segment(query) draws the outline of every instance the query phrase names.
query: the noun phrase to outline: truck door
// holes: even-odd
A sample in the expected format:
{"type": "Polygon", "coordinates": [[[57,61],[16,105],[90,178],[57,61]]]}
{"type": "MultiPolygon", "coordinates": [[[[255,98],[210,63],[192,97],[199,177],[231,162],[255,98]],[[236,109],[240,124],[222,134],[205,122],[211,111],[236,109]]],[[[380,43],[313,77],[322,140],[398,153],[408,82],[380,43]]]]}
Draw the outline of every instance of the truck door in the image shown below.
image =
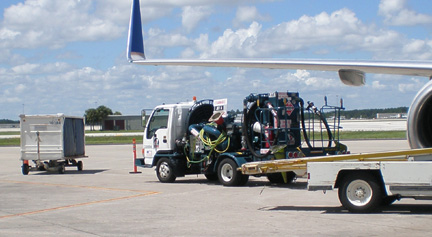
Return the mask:
{"type": "Polygon", "coordinates": [[[144,152],[145,164],[152,164],[154,156],[158,150],[167,150],[167,143],[163,141],[167,139],[168,135],[168,125],[170,110],[163,108],[159,108],[154,110],[153,114],[151,115],[144,132],[143,143],[144,152]]]}

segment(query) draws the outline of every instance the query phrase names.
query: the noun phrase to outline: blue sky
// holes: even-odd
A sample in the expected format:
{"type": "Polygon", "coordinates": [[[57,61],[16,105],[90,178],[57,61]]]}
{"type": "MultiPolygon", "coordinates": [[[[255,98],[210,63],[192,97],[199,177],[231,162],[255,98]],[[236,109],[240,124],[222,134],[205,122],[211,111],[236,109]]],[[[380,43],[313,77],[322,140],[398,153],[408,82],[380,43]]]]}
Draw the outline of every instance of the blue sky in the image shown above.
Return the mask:
{"type": "MultiPolygon", "coordinates": [[[[367,74],[367,85],[361,88],[344,86],[334,72],[303,71],[229,68],[162,67],[131,65],[126,60],[126,42],[131,0],[35,0],[17,1],[1,0],[0,6],[3,10],[0,19],[0,118],[17,119],[19,114],[50,114],[61,113],[82,116],[86,109],[104,105],[124,114],[139,114],[142,108],[151,108],[162,103],[172,103],[191,100],[194,95],[199,99],[210,98],[228,98],[229,109],[241,109],[243,97],[251,93],[261,93],[277,91],[298,91],[305,101],[312,101],[321,106],[325,95],[331,103],[336,104],[339,98],[344,98],[346,109],[379,108],[409,106],[415,94],[427,82],[428,78],[367,74]]],[[[287,1],[269,0],[141,0],[146,57],[151,58],[293,58],[328,59],[395,60],[432,60],[432,2],[421,0],[342,1],[294,0],[287,1]]]]}

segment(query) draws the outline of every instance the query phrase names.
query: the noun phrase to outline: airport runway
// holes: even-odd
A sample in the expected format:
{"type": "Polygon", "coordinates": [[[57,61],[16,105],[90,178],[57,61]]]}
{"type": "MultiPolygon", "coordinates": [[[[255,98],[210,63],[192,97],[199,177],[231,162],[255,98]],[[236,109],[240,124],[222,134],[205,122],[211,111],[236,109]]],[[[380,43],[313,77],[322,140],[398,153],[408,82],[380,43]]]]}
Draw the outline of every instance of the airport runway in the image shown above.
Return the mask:
{"type": "MultiPolygon", "coordinates": [[[[265,177],[257,178],[253,177],[245,187],[224,187],[216,183],[208,182],[202,175],[179,178],[172,184],[163,184],[158,182],[153,169],[139,169],[140,174],[129,174],[133,170],[131,145],[102,145],[85,147],[88,158],[84,160],[84,170],[80,172],[70,166],[64,175],[44,172],[31,172],[27,177],[21,174],[18,147],[0,147],[1,170],[0,175],[0,236],[280,236],[428,236],[432,230],[432,201],[416,201],[408,199],[400,201],[378,213],[370,214],[351,214],[341,208],[336,191],[323,192],[310,192],[306,190],[306,180],[301,178],[293,185],[270,185],[265,177]]],[[[399,140],[381,141],[352,141],[346,142],[353,152],[363,152],[397,150],[408,148],[406,141],[399,140]]]]}

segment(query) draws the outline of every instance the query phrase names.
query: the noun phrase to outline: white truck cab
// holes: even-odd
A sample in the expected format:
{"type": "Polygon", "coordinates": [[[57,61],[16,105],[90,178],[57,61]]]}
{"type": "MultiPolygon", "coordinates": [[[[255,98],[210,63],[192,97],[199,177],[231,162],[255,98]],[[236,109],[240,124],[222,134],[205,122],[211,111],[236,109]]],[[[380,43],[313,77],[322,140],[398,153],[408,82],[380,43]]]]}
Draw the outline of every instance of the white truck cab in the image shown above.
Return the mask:
{"type": "Polygon", "coordinates": [[[142,150],[145,166],[154,166],[153,159],[157,151],[170,151],[174,150],[176,139],[181,139],[187,131],[185,125],[189,109],[194,105],[195,101],[176,104],[160,105],[155,107],[146,124],[143,137],[143,150],[142,150]]]}

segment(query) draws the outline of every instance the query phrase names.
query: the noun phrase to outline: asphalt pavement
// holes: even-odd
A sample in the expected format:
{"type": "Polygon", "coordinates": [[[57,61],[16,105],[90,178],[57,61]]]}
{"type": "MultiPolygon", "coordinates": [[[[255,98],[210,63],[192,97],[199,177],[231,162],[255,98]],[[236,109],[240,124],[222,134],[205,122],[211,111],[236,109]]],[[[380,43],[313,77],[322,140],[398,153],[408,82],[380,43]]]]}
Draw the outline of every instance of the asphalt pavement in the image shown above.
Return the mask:
{"type": "MultiPolygon", "coordinates": [[[[30,172],[28,176],[21,175],[21,164],[18,147],[0,147],[0,236],[282,236],[428,236],[432,230],[432,201],[419,201],[404,199],[376,213],[368,214],[351,214],[341,207],[337,197],[337,191],[319,192],[310,192],[306,190],[306,179],[300,178],[292,185],[271,185],[265,177],[252,177],[245,187],[225,187],[215,182],[208,182],[203,175],[178,178],[175,183],[165,184],[158,182],[153,168],[138,169],[141,173],[130,173],[133,169],[133,158],[132,145],[95,145],[86,147],[86,153],[89,157],[83,160],[85,169],[81,171],[69,166],[64,174],[44,172],[30,172]]],[[[352,152],[364,152],[396,150],[409,148],[406,141],[401,140],[381,141],[346,141],[352,152]]]]}

